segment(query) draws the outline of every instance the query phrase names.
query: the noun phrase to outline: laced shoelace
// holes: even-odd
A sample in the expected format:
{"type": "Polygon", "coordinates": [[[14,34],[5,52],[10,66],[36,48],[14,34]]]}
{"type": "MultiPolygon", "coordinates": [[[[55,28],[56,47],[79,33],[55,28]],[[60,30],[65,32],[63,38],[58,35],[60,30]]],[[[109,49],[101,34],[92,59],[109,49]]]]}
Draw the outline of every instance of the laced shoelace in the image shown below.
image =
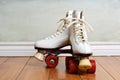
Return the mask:
{"type": "Polygon", "coordinates": [[[93,29],[89,23],[86,23],[88,22],[82,19],[74,18],[71,19],[75,20],[71,22],[68,26],[69,27],[74,24],[81,24],[81,23],[86,25],[85,29],[86,27],[86,30],[91,31],[93,31],[93,29]]]}
{"type": "Polygon", "coordinates": [[[54,34],[44,39],[51,39],[57,36],[62,33],[65,29],[69,27],[70,26],[66,26],[71,22],[67,20],[71,19],[69,18],[64,18],[60,19],[57,23],[61,22],[56,31],[54,34]]]}
{"type": "MultiPolygon", "coordinates": [[[[74,31],[75,29],[74,33],[75,31],[75,36],[76,40],[80,41],[81,42],[82,41],[86,41],[84,37],[84,30],[83,30],[84,28],[84,26],[87,31],[93,31],[93,29],[90,24],[88,24],[85,20],[81,19],[79,19],[75,18],[75,21],[74,21],[69,25],[76,24],[74,28],[75,28],[74,31]],[[82,25],[85,24],[87,26],[85,26],[82,25]]],[[[77,42],[78,41],[76,41],[76,42],[77,42]]]]}

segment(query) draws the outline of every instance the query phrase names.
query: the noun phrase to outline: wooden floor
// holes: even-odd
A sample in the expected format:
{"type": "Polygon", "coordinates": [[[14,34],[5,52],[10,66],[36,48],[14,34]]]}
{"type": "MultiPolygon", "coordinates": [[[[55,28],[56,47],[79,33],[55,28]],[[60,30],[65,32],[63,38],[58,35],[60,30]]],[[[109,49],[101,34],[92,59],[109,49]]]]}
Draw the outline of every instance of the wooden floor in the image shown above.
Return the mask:
{"type": "Polygon", "coordinates": [[[65,63],[64,59],[66,58],[62,57],[60,58],[59,63],[57,67],[53,69],[46,68],[46,66],[45,62],[41,62],[36,59],[33,57],[0,57],[0,80],[120,80],[120,57],[94,57],[95,61],[96,59],[97,65],[97,70],[95,74],[81,74],[83,75],[77,74],[79,75],[75,74],[70,74],[66,73],[65,68],[64,61],[65,63]]]}

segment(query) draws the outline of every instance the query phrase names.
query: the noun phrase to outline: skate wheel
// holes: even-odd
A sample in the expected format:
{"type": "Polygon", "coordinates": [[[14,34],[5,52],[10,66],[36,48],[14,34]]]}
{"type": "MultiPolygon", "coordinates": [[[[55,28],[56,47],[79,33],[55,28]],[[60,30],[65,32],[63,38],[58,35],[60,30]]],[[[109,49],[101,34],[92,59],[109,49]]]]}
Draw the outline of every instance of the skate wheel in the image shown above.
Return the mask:
{"type": "Polygon", "coordinates": [[[69,68],[69,62],[72,58],[73,60],[73,57],[66,57],[65,60],[65,64],[67,72],[69,68]]]}
{"type": "Polygon", "coordinates": [[[95,73],[96,69],[96,64],[95,60],[90,60],[90,62],[92,66],[91,68],[86,71],[89,73],[95,73]]]}
{"type": "Polygon", "coordinates": [[[48,55],[47,57],[46,55],[45,61],[47,65],[47,67],[51,68],[55,68],[57,66],[58,62],[58,57],[53,55],[48,55]]]}
{"type": "Polygon", "coordinates": [[[72,74],[74,74],[78,73],[78,61],[73,59],[70,59],[69,61],[68,68],[68,72],[72,74]]]}

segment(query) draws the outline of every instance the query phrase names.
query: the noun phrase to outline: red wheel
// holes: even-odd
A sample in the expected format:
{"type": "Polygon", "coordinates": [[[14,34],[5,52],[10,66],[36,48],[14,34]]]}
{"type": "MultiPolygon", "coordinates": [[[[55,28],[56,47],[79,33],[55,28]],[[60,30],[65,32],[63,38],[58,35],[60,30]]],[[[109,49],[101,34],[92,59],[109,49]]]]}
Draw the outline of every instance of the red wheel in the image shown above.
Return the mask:
{"type": "Polygon", "coordinates": [[[92,65],[92,67],[86,71],[89,73],[95,73],[96,69],[96,64],[95,60],[90,60],[90,61],[92,65]]]}
{"type": "Polygon", "coordinates": [[[73,60],[73,57],[66,57],[65,60],[65,64],[67,72],[69,69],[69,62],[72,58],[73,60]]]}
{"type": "Polygon", "coordinates": [[[69,63],[68,67],[69,65],[68,72],[72,74],[77,73],[78,73],[78,60],[71,59],[70,61],[69,59],[69,63]]]}
{"type": "Polygon", "coordinates": [[[47,67],[51,68],[55,68],[57,66],[58,62],[58,57],[53,55],[48,55],[47,57],[46,55],[45,61],[47,65],[47,67]]]}

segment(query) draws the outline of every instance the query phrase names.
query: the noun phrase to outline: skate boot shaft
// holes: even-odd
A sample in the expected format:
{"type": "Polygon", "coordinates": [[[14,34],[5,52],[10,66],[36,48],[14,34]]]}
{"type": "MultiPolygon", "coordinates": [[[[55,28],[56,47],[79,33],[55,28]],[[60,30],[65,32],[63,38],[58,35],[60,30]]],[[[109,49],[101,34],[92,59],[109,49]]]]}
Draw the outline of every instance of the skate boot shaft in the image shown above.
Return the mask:
{"type": "Polygon", "coordinates": [[[88,42],[87,32],[87,28],[88,29],[92,30],[90,26],[90,28],[86,27],[90,25],[84,20],[83,12],[79,13],[81,12],[76,12],[75,14],[75,18],[74,16],[75,20],[72,22],[75,23],[71,26],[70,27],[70,42],[72,46],[73,54],[92,54],[92,50],[88,42]]]}
{"type": "Polygon", "coordinates": [[[66,18],[63,18],[59,20],[60,23],[61,21],[63,25],[62,26],[60,25],[57,30],[55,34],[54,32],[54,34],[49,36],[50,37],[46,37],[45,39],[40,40],[35,43],[35,48],[39,48],[43,49],[41,48],[46,49],[52,49],[57,48],[68,45],[69,43],[70,45],[69,38],[69,26],[67,26],[71,23],[72,19],[72,15],[73,11],[68,11],[66,14],[66,18]]]}
{"type": "Polygon", "coordinates": [[[76,11],[74,15],[75,15],[74,18],[73,23],[72,21],[73,25],[71,26],[70,27],[70,42],[72,46],[73,55],[77,55],[79,58],[81,55],[82,59],[79,60],[79,64],[78,67],[79,69],[84,71],[90,69],[91,68],[91,64],[88,58],[88,55],[89,57],[92,53],[92,50],[89,44],[88,44],[87,29],[89,30],[89,29],[92,30],[91,27],[88,28],[89,24],[84,20],[83,12],[80,12],[76,11]]]}

